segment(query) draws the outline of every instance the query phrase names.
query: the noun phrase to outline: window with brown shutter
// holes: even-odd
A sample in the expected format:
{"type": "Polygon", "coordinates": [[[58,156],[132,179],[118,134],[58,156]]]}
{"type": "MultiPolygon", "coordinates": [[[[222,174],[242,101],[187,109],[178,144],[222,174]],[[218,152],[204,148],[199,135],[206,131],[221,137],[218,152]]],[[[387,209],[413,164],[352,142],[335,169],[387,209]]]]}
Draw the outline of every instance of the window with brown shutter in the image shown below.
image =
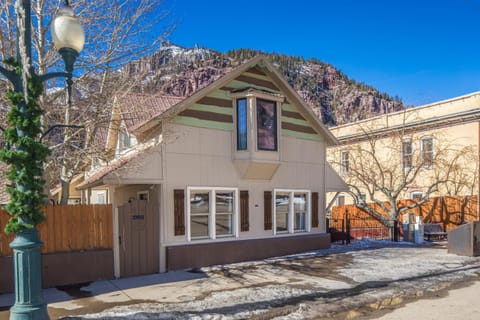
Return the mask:
{"type": "Polygon", "coordinates": [[[272,192],[270,191],[265,191],[264,194],[264,230],[271,230],[272,228],[272,192]]]}
{"type": "Polygon", "coordinates": [[[183,189],[174,190],[174,234],[175,236],[180,235],[185,235],[185,198],[184,191],[183,189]]]}
{"type": "Polygon", "coordinates": [[[319,193],[317,192],[312,192],[311,195],[312,204],[311,205],[312,210],[311,215],[311,227],[314,228],[318,227],[319,225],[319,217],[318,219],[319,211],[319,193]]]}
{"type": "Polygon", "coordinates": [[[241,231],[249,231],[249,195],[248,191],[240,191],[240,217],[241,231]]]}

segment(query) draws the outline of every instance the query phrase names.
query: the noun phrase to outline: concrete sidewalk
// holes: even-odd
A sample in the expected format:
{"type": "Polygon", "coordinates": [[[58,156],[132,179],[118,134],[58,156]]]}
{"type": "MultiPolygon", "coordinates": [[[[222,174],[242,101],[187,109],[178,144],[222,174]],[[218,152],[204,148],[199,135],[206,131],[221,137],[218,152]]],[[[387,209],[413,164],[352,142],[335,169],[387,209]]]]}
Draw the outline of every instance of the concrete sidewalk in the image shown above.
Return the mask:
{"type": "MultiPolygon", "coordinates": [[[[205,319],[268,319],[277,318],[285,320],[336,317],[340,319],[342,314],[357,315],[363,319],[377,315],[378,310],[399,308],[404,303],[418,300],[437,292],[444,292],[458,285],[463,285],[480,280],[480,258],[464,257],[446,253],[446,249],[430,246],[420,246],[411,244],[363,240],[348,246],[334,246],[330,249],[310,252],[298,255],[227,265],[213,266],[192,272],[182,271],[109,281],[100,281],[85,285],[43,290],[51,319],[66,317],[70,319],[205,319]]],[[[1,295],[0,305],[7,306],[13,304],[13,295],[1,295]]],[[[1,320],[8,319],[8,311],[2,311],[0,315],[1,320]]]]}
{"type": "MultiPolygon", "coordinates": [[[[199,279],[207,277],[204,273],[196,273],[185,271],[172,272],[120,279],[99,281],[87,284],[45,289],[41,290],[45,301],[48,305],[48,310],[51,317],[53,319],[69,315],[74,315],[98,312],[112,306],[129,304],[148,301],[152,302],[158,301],[159,293],[165,290],[159,290],[158,286],[162,284],[164,289],[166,285],[171,284],[175,286],[182,286],[181,282],[199,279]]],[[[7,320],[9,315],[8,309],[15,303],[15,298],[13,293],[8,294],[0,294],[0,320],[7,320]]]]}

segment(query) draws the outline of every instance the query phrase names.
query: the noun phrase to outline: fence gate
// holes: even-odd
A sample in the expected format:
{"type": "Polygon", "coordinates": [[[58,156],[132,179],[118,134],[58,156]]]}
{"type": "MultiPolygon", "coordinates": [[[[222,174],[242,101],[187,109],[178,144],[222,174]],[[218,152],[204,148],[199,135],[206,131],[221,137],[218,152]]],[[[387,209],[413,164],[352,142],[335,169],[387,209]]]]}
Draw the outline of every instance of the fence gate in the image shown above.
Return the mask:
{"type": "Polygon", "coordinates": [[[154,205],[154,201],[140,200],[133,200],[118,208],[119,224],[120,277],[126,277],[159,272],[159,242],[158,205],[154,205]]]}

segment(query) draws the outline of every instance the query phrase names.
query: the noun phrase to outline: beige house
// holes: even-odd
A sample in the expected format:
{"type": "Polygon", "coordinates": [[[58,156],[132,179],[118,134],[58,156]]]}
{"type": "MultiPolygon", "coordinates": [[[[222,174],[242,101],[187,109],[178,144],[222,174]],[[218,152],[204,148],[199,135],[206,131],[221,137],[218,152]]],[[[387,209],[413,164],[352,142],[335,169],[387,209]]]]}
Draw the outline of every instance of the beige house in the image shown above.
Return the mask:
{"type": "Polygon", "coordinates": [[[326,148],[337,145],[337,140],[269,62],[260,56],[242,65],[185,99],[175,97],[132,94],[119,98],[113,114],[107,145],[115,156],[109,163],[96,163],[79,186],[85,199],[98,190],[105,190],[114,210],[114,236],[115,276],[125,276],[263,258],[329,247],[331,238],[325,229],[326,192],[346,190],[346,185],[326,162],[326,148]]]}
{"type": "MultiPolygon", "coordinates": [[[[350,187],[358,201],[372,202],[374,198],[384,201],[388,199],[378,189],[387,186],[398,186],[406,181],[405,187],[400,193],[398,199],[421,199],[429,196],[452,195],[478,195],[480,128],[480,91],[471,94],[373,118],[331,128],[329,128],[341,144],[328,149],[328,159],[347,182],[359,188],[350,187]],[[373,187],[369,179],[375,180],[377,184],[373,187]]],[[[350,204],[356,199],[349,194],[341,192],[330,196],[328,200],[330,204],[350,204]]]]}

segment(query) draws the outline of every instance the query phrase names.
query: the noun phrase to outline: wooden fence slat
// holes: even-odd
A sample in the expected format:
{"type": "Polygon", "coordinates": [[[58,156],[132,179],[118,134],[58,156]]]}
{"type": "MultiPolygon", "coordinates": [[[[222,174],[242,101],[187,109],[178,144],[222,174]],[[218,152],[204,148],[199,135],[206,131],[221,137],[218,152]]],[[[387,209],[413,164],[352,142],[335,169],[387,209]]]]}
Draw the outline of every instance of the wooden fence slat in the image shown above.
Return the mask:
{"type": "MultiPolygon", "coordinates": [[[[477,204],[478,200],[477,196],[459,197],[445,196],[432,198],[428,201],[420,206],[408,211],[412,213],[416,216],[422,216],[423,223],[443,223],[447,231],[451,230],[464,223],[468,222],[477,221],[477,204]]],[[[344,219],[346,210],[348,210],[352,222],[351,229],[356,227],[354,218],[360,219],[370,217],[368,213],[352,205],[344,205],[342,206],[334,206],[332,209],[332,219],[344,219]]],[[[377,211],[382,213],[387,217],[387,213],[383,212],[378,205],[371,203],[370,206],[374,207],[377,211]]],[[[414,200],[400,200],[398,205],[405,205],[410,203],[414,200]]],[[[399,223],[402,223],[402,217],[399,217],[399,223]]],[[[378,226],[382,225],[379,221],[378,226]]],[[[388,203],[385,204],[389,207],[388,203]]]]}
{"type": "MultiPolygon", "coordinates": [[[[46,206],[42,208],[47,220],[38,226],[39,233],[41,238],[44,243],[42,247],[42,253],[49,253],[71,251],[101,249],[113,249],[113,234],[112,205],[58,205],[56,206],[46,206]]],[[[12,251],[9,246],[10,242],[13,241],[13,235],[6,235],[3,230],[10,217],[7,211],[0,210],[0,256],[12,256],[12,251]]]]}

